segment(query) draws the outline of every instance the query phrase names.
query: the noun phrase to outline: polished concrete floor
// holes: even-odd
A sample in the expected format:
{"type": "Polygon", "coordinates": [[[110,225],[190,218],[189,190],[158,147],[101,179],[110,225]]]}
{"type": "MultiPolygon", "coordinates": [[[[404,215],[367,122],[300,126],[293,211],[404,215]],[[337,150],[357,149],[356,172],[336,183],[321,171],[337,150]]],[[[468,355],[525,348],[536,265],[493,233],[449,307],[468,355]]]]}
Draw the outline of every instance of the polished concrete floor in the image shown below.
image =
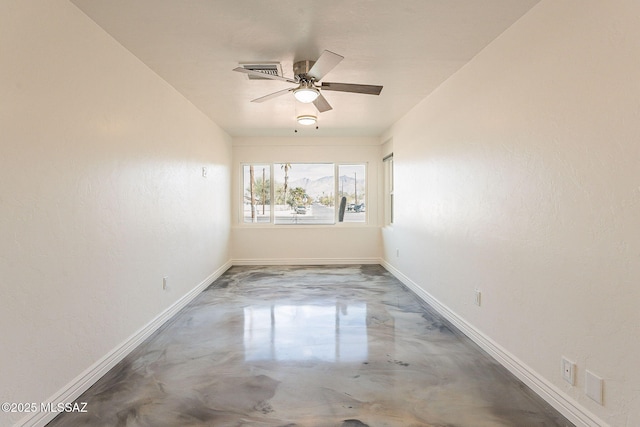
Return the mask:
{"type": "Polygon", "coordinates": [[[60,414],[48,426],[265,426],[298,427],[431,426],[435,427],[544,426],[567,426],[571,424],[379,266],[271,267],[233,267],[87,391],[76,401],[88,402],[87,413],[60,414]]]}

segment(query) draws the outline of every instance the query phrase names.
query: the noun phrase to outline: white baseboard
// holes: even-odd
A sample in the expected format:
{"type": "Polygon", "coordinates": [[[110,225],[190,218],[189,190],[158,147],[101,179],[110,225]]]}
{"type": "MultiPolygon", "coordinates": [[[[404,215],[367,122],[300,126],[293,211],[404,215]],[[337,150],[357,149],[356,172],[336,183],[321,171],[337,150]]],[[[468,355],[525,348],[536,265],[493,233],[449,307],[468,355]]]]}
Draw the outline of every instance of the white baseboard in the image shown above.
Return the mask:
{"type": "Polygon", "coordinates": [[[422,299],[484,350],[519,379],[573,423],[581,427],[609,427],[606,423],[570,398],[563,392],[508,351],[473,326],[423,289],[416,283],[400,271],[384,260],[380,260],[381,265],[422,299]]]}
{"type": "Polygon", "coordinates": [[[380,258],[261,258],[257,259],[233,259],[233,265],[312,265],[341,265],[364,264],[380,264],[380,258]]]}
{"type": "MultiPolygon", "coordinates": [[[[577,426],[584,427],[609,427],[606,423],[568,397],[561,391],[501,346],[478,330],[450,309],[424,290],[416,283],[386,261],[378,258],[300,258],[288,259],[237,259],[228,261],[194,288],[114,349],[87,369],[46,401],[54,406],[60,403],[72,402],[179,311],[233,265],[335,265],[358,264],[380,264],[490,355],[577,426]]],[[[34,427],[43,427],[55,417],[57,413],[33,413],[18,422],[15,426],[34,427]]]]}
{"type": "MultiPolygon", "coordinates": [[[[165,322],[171,318],[232,266],[231,260],[229,260],[190,291],[111,351],[84,371],[73,380],[43,403],[50,403],[54,407],[60,403],[72,402],[90,387],[126,356],[162,326],[165,322]]],[[[43,427],[55,417],[58,413],[37,412],[29,415],[18,422],[15,426],[32,427],[43,427]]]]}

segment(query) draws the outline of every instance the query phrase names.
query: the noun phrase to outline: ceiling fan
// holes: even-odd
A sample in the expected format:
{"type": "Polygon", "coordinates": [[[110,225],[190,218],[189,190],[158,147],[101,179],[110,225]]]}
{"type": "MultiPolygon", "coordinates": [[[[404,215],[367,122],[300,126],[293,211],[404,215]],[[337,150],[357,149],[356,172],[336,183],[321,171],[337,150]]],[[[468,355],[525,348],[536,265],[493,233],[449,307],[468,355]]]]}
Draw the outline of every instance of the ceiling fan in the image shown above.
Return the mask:
{"type": "Polygon", "coordinates": [[[294,78],[287,78],[282,76],[264,73],[259,71],[238,67],[233,70],[263,78],[284,81],[297,85],[296,87],[282,90],[273,93],[253,100],[250,102],[263,102],[288,93],[292,92],[297,100],[304,103],[313,103],[320,113],[333,109],[322,94],[321,90],[346,92],[375,95],[379,95],[384,86],[356,84],[320,82],[322,78],[345,58],[326,49],[316,61],[306,60],[295,62],[293,66],[294,78]]]}

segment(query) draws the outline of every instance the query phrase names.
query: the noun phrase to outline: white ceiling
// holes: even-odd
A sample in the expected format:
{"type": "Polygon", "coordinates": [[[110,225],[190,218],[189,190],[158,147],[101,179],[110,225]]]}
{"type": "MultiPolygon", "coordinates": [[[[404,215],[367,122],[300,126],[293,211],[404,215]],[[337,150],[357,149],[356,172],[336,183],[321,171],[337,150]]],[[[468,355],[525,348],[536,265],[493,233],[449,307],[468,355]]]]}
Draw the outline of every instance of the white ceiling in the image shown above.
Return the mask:
{"type": "Polygon", "coordinates": [[[300,135],[323,136],[377,136],[407,112],[536,4],[539,0],[280,0],[70,0],[86,14],[232,136],[291,136],[297,126],[300,135]],[[251,80],[244,74],[231,71],[241,62],[281,62],[285,77],[293,77],[292,65],[296,60],[315,60],[326,49],[346,57],[322,81],[384,85],[380,96],[324,91],[324,95],[334,109],[319,115],[318,130],[295,125],[295,116],[311,106],[297,103],[291,93],[263,103],[251,103],[252,99],[293,86],[287,82],[251,80]]]}

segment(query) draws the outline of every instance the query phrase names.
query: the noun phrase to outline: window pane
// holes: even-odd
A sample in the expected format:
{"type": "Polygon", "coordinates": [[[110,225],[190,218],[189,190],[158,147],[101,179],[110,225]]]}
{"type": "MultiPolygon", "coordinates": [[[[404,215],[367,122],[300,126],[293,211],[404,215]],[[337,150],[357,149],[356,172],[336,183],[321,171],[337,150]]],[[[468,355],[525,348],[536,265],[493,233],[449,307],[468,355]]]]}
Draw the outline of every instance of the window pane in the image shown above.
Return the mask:
{"type": "Polygon", "coordinates": [[[344,216],[344,222],[366,222],[366,168],[364,164],[357,165],[339,165],[338,169],[339,173],[338,192],[339,198],[346,197],[346,204],[344,216]]]}
{"type": "Polygon", "coordinates": [[[271,201],[270,192],[270,165],[259,164],[261,165],[243,165],[243,187],[244,191],[243,204],[243,214],[244,222],[255,222],[266,223],[270,222],[270,205],[271,201]]]}
{"type": "Polygon", "coordinates": [[[274,220],[276,224],[333,224],[335,220],[334,185],[334,164],[276,163],[274,167],[274,180],[275,215],[274,220]]]}

